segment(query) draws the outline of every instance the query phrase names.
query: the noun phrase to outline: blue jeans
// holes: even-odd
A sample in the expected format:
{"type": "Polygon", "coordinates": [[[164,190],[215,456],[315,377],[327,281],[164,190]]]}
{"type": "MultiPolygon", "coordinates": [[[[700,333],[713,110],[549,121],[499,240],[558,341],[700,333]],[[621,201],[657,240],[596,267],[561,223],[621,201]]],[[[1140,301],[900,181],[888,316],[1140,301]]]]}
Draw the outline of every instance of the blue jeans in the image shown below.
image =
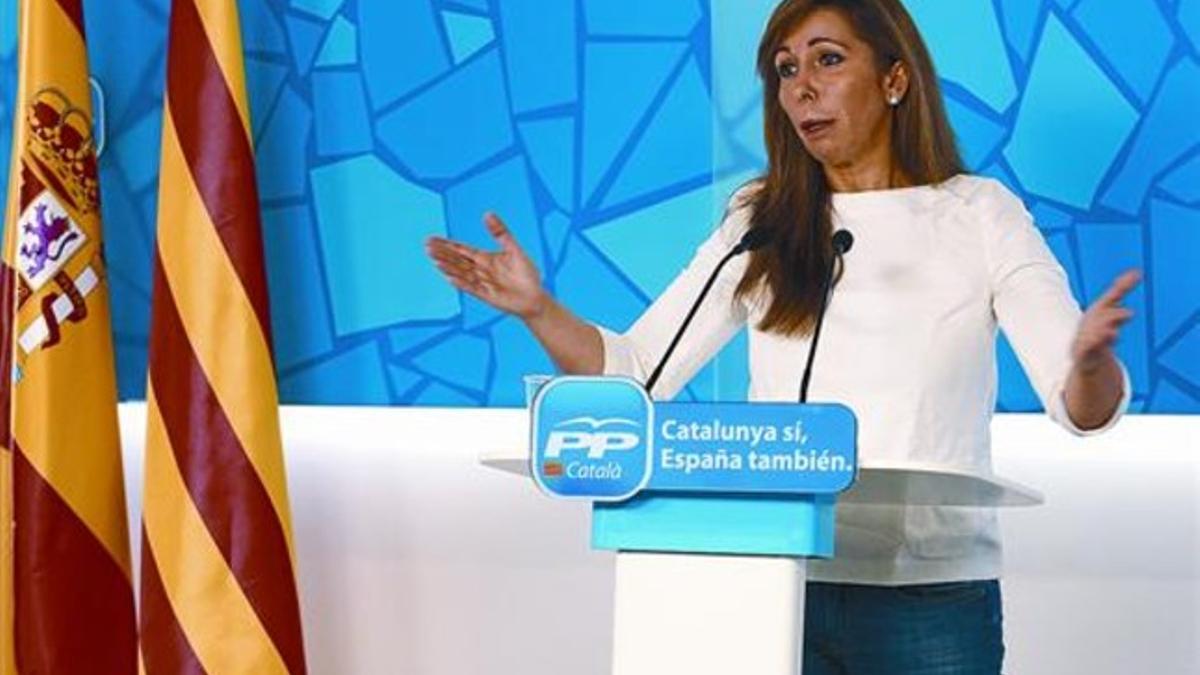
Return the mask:
{"type": "Polygon", "coordinates": [[[808,582],[804,636],[804,675],[999,675],[1004,655],[1000,590],[997,579],[890,587],[808,582]]]}

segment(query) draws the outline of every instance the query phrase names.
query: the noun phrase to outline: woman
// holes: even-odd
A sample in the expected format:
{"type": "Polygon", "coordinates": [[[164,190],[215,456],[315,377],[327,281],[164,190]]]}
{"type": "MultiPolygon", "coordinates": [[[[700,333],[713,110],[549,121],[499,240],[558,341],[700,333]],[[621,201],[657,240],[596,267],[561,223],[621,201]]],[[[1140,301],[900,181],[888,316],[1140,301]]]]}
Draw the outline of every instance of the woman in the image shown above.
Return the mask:
{"type": "MultiPolygon", "coordinates": [[[[931,59],[913,23],[898,0],[786,0],[774,10],[759,48],[758,67],[763,83],[768,172],[733,196],[728,215],[685,270],[625,334],[617,334],[578,319],[542,289],[538,273],[497,215],[484,218],[501,251],[493,254],[442,239],[431,239],[428,252],[453,285],[523,319],[563,372],[625,374],[645,381],[711,270],[750,228],[765,228],[772,236],[768,246],[735,259],[723,273],[652,393],[669,398],[745,323],[750,323],[751,401],[795,401],[825,278],[833,265],[832,232],[849,229],[857,239],[830,297],[810,399],[847,403],[859,417],[859,456],[864,461],[914,461],[975,470],[990,469],[989,423],[996,396],[995,341],[997,327],[1004,329],[1050,416],[1073,433],[1096,432],[1114,424],[1129,402],[1129,381],[1111,348],[1131,313],[1118,303],[1138,282],[1137,272],[1125,273],[1083,315],[1072,298],[1066,277],[1018,199],[997,182],[964,174],[938,90],[931,59]]],[[[809,564],[804,673],[998,674],[1004,656],[999,590],[1000,545],[994,513],[981,509],[841,505],[837,513],[837,557],[809,564]]]]}

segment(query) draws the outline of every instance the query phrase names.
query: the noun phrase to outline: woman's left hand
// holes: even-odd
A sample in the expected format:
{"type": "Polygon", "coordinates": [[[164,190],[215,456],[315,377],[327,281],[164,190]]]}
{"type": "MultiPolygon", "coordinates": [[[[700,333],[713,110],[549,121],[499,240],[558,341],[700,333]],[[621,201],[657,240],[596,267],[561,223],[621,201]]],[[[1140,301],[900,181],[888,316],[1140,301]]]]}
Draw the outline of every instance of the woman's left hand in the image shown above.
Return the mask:
{"type": "Polygon", "coordinates": [[[1102,367],[1106,360],[1112,357],[1112,347],[1116,343],[1120,328],[1133,317],[1133,311],[1120,305],[1124,297],[1140,283],[1141,273],[1136,270],[1129,270],[1118,277],[1112,284],[1087,310],[1082,317],[1072,347],[1071,353],[1076,367],[1084,374],[1102,367]]]}

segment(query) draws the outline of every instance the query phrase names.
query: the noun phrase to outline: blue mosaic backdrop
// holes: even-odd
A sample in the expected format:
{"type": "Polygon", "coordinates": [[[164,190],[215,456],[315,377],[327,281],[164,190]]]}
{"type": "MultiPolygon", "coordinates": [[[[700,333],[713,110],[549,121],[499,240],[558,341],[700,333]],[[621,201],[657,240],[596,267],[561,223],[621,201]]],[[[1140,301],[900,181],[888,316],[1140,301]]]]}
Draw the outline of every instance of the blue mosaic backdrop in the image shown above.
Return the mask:
{"type": "MultiPolygon", "coordinates": [[[[424,258],[422,240],[435,233],[486,244],[479,217],[484,208],[502,212],[543,270],[547,286],[582,315],[618,329],[627,326],[679,270],[712,227],[730,191],[762,167],[759,90],[753,74],[754,47],[773,0],[240,0],[282,398],[291,403],[476,406],[521,404],[521,374],[549,371],[551,365],[522,326],[444,285],[424,258]]],[[[931,47],[966,159],[973,171],[998,177],[1023,196],[1085,302],[1099,294],[1118,271],[1133,265],[1147,270],[1146,282],[1129,300],[1137,314],[1118,349],[1133,375],[1136,411],[1200,412],[1200,85],[1200,0],[907,0],[931,47]]],[[[104,89],[107,142],[101,165],[121,396],[138,399],[144,392],[167,0],[89,1],[85,1],[93,74],[104,89]]],[[[738,399],[745,395],[745,341],[742,335],[690,384],[685,399],[738,399]]],[[[0,153],[8,157],[15,61],[15,0],[0,2],[0,153]]],[[[1039,405],[1007,344],[1000,344],[1002,410],[1035,410],[1039,405]]]]}

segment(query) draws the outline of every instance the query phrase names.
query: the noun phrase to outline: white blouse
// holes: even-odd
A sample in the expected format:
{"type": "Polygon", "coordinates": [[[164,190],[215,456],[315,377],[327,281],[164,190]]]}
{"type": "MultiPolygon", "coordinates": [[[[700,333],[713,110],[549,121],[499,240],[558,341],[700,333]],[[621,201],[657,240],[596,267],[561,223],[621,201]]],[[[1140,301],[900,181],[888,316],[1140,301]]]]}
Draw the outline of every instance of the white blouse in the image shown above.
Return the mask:
{"type": "MultiPolygon", "coordinates": [[[[994,179],[959,175],[939,185],[833,195],[834,227],[848,229],[856,239],[830,300],[809,388],[809,402],[841,402],[858,416],[860,463],[917,461],[977,472],[991,472],[989,422],[997,400],[996,331],[1003,328],[1050,417],[1073,433],[1082,434],[1067,415],[1062,392],[1071,367],[1070,348],[1081,314],[1065,275],[1020,200],[994,179]]],[[[994,509],[915,506],[838,505],[835,559],[810,563],[811,580],[888,585],[996,578],[1000,575],[1001,547],[994,509]]],[[[796,401],[810,341],[765,333],[755,328],[766,307],[765,300],[736,302],[732,295],[749,259],[745,254],[727,264],[652,392],[656,399],[671,398],[749,321],[750,401],[796,401]]],[[[598,326],[604,342],[604,372],[646,380],[716,263],[739,241],[749,224],[749,208],[736,206],[745,192],[735,195],[723,224],[699,248],[690,264],[624,335],[598,326]]],[[[1128,406],[1131,386],[1125,373],[1124,397],[1116,413],[1097,433],[1113,425],[1128,406]]]]}

